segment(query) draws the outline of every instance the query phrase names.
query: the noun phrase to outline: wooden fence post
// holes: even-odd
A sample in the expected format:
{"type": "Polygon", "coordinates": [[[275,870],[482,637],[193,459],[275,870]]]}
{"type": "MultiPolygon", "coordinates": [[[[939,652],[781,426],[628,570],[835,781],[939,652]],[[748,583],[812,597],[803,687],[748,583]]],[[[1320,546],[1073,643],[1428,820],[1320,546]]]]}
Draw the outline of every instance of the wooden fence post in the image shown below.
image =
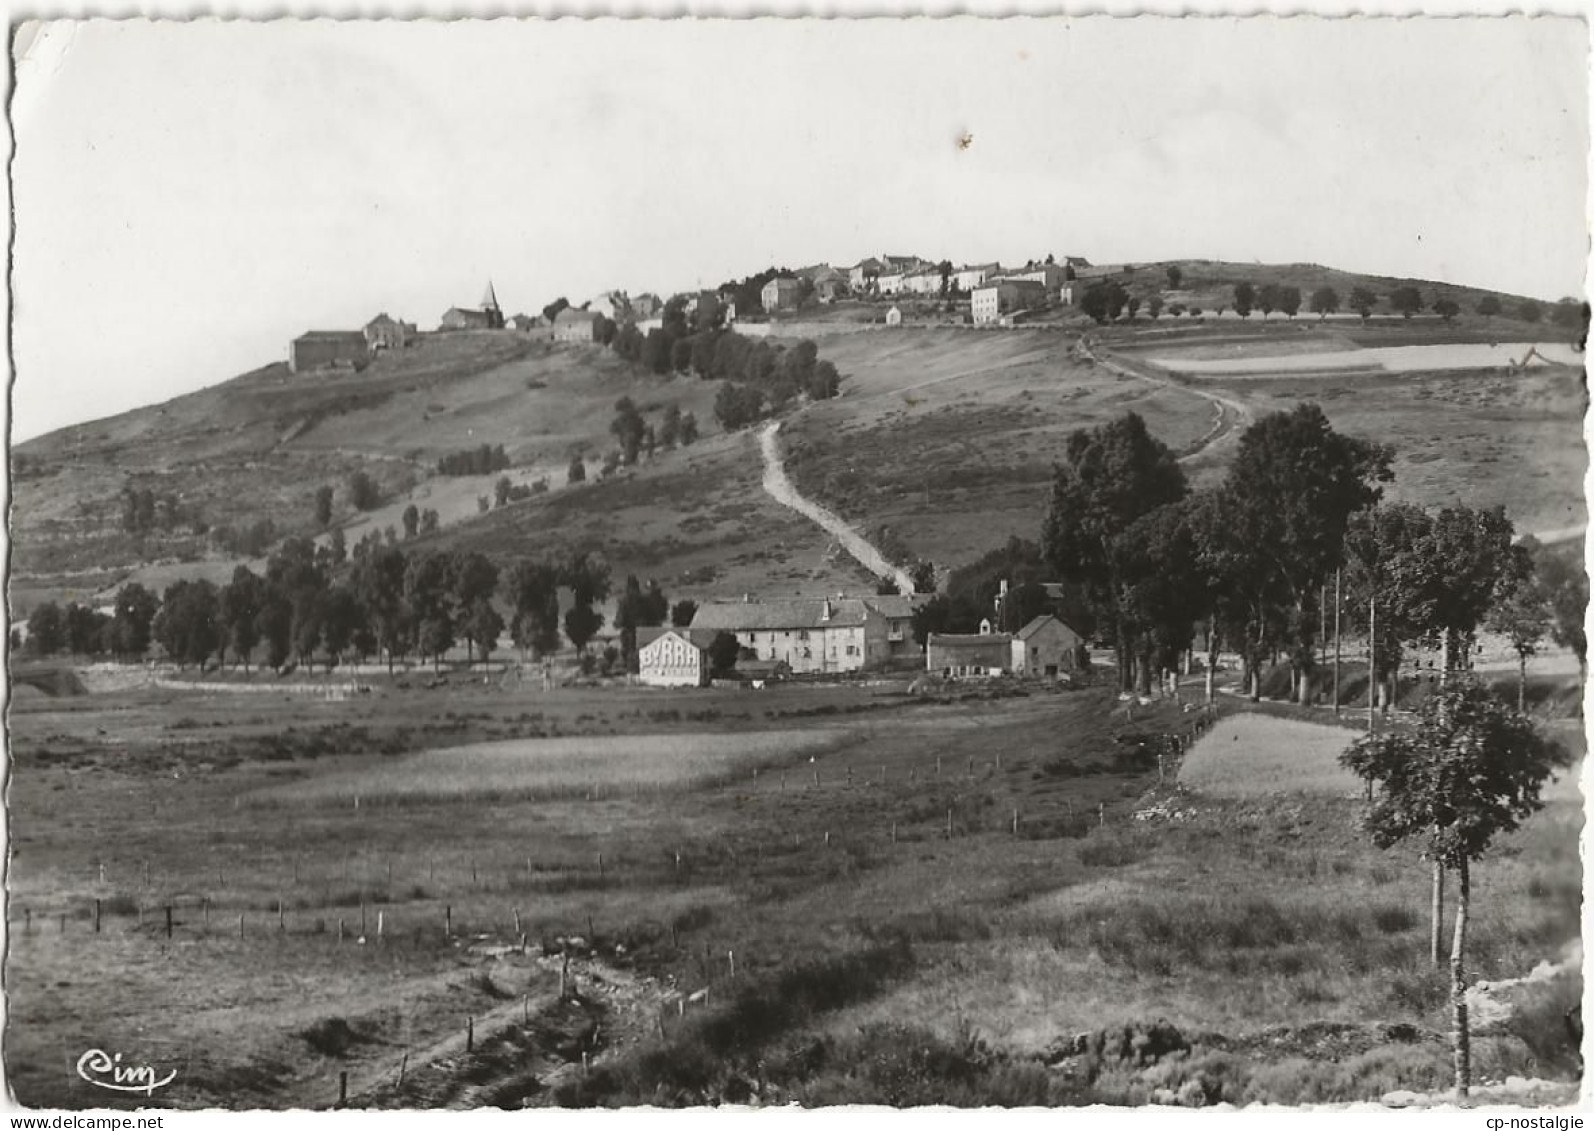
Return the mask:
{"type": "Polygon", "coordinates": [[[734,950],[727,950],[728,957],[729,975],[732,980],[736,977],[736,972],[734,954],[734,950]]]}
{"type": "Polygon", "coordinates": [[[514,933],[517,937],[522,934],[521,929],[521,922],[519,909],[513,909],[514,933]]]}
{"type": "Polygon", "coordinates": [[[339,1093],[338,1104],[342,1106],[347,1104],[347,1092],[348,1074],[346,1070],[339,1073],[339,1093]]]}
{"type": "Polygon", "coordinates": [[[242,939],[245,937],[245,917],[243,912],[239,912],[238,923],[239,938],[242,939]]]}
{"type": "Polygon", "coordinates": [[[172,938],[173,934],[173,911],[171,906],[167,905],[164,909],[165,915],[165,934],[168,939],[172,938]]]}
{"type": "Polygon", "coordinates": [[[377,940],[379,944],[383,941],[385,930],[385,911],[379,909],[377,923],[377,940]]]}
{"type": "Polygon", "coordinates": [[[466,1053],[472,1053],[474,1045],[474,1034],[473,1017],[467,1016],[466,1053]]]}
{"type": "Polygon", "coordinates": [[[402,1057],[398,1075],[397,1087],[401,1089],[404,1085],[407,1070],[408,1054],[407,1049],[402,1057]]]}
{"type": "Polygon", "coordinates": [[[452,936],[452,914],[451,905],[445,905],[445,938],[452,936]]]}

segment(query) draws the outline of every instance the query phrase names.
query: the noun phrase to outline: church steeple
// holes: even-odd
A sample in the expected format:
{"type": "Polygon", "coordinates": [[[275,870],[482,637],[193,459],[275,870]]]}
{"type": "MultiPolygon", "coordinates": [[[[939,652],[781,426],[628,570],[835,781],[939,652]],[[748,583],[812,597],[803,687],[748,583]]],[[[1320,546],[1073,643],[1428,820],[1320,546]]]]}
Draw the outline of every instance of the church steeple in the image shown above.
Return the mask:
{"type": "Polygon", "coordinates": [[[504,325],[504,318],[496,296],[493,284],[489,278],[481,303],[482,309],[488,316],[489,327],[493,329],[501,329],[504,325]]]}

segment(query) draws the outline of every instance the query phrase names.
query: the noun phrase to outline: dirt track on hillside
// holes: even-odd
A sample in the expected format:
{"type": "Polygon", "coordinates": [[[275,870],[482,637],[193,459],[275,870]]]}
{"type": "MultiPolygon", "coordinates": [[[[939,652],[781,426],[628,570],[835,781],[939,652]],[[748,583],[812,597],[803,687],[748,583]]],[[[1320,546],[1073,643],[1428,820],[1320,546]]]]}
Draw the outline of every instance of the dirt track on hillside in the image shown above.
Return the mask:
{"type": "Polygon", "coordinates": [[[1192,461],[1216,445],[1238,435],[1253,421],[1251,409],[1241,401],[1195,386],[1176,382],[1152,372],[1133,367],[1105,353],[1099,354],[1092,350],[1088,337],[1081,337],[1080,350],[1087,359],[1119,375],[1194,394],[1211,402],[1215,406],[1216,417],[1213,427],[1193,446],[1178,458],[1181,463],[1192,461]]]}
{"type": "Polygon", "coordinates": [[[802,514],[834,537],[847,552],[876,576],[893,578],[902,593],[914,593],[914,586],[906,571],[890,563],[881,552],[836,514],[801,495],[791,482],[784,468],[778,439],[779,421],[773,421],[760,432],[760,444],[765,466],[763,485],[766,492],[783,505],[802,514]]]}

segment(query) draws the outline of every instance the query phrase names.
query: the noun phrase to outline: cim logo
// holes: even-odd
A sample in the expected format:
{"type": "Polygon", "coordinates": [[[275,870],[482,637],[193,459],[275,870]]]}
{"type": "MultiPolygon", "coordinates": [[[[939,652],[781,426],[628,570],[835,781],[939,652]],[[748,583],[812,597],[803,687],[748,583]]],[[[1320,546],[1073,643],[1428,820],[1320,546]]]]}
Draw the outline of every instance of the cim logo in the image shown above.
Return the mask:
{"type": "Polygon", "coordinates": [[[157,1069],[148,1065],[123,1064],[122,1053],[111,1054],[101,1049],[92,1049],[82,1054],[77,1063],[77,1071],[81,1078],[94,1086],[108,1090],[127,1093],[143,1093],[151,1097],[155,1090],[169,1085],[177,1075],[174,1069],[163,1078],[157,1078],[157,1069]]]}

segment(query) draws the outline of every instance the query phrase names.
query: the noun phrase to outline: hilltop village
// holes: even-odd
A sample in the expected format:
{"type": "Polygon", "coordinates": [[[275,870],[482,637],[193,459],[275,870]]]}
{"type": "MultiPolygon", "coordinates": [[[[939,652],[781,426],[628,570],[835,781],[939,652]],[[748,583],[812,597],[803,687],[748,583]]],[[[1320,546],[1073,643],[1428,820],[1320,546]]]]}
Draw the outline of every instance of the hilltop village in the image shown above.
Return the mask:
{"type": "MultiPolygon", "coordinates": [[[[1096,267],[1083,257],[1045,258],[1011,270],[995,262],[957,267],[916,256],[887,254],[840,270],[824,263],[794,271],[771,270],[738,284],[661,299],[656,294],[608,290],[575,306],[559,298],[540,313],[505,315],[491,280],[475,307],[452,306],[441,315],[435,332],[504,331],[530,340],[572,344],[609,344],[622,329],[657,337],[672,306],[695,327],[735,328],[744,333],[782,329],[781,323],[851,300],[874,308],[868,326],[901,327],[908,304],[919,321],[1009,328],[1074,305],[1076,285],[1131,277],[1134,268],[1096,267]]],[[[1056,681],[1089,665],[1083,635],[1049,612],[1000,632],[1006,584],[976,633],[927,633],[916,645],[911,621],[931,592],[824,595],[783,601],[719,600],[704,602],[686,624],[640,628],[635,635],[634,675],[642,685],[707,686],[716,676],[756,682],[802,675],[921,668],[948,678],[1014,675],[1056,681]]],[[[361,368],[380,353],[406,349],[421,339],[417,324],[380,313],[359,330],[310,330],[289,342],[289,368],[295,373],[361,368]]]]}
{"type": "MultiPolygon", "coordinates": [[[[757,327],[770,319],[845,300],[938,299],[961,302],[961,320],[972,325],[1016,325],[1050,308],[1073,305],[1076,281],[1105,279],[1116,274],[1133,275],[1133,268],[1094,267],[1083,257],[1047,258],[1009,271],[996,262],[954,268],[950,262],[931,263],[919,256],[868,257],[847,270],[821,264],[792,271],[772,270],[752,280],[755,303],[750,309],[748,283],[675,296],[684,313],[701,325],[757,327]]],[[[505,315],[490,280],[476,307],[451,306],[439,319],[437,331],[508,329],[536,340],[605,344],[618,326],[632,324],[643,334],[662,328],[665,302],[654,294],[608,290],[576,306],[561,298],[538,314],[505,315]]],[[[308,330],[289,344],[289,363],[294,372],[338,366],[358,367],[378,351],[404,348],[418,338],[417,324],[393,318],[383,311],[359,330],[308,330]]],[[[880,325],[901,325],[905,314],[901,305],[887,300],[877,314],[880,325]]]]}

